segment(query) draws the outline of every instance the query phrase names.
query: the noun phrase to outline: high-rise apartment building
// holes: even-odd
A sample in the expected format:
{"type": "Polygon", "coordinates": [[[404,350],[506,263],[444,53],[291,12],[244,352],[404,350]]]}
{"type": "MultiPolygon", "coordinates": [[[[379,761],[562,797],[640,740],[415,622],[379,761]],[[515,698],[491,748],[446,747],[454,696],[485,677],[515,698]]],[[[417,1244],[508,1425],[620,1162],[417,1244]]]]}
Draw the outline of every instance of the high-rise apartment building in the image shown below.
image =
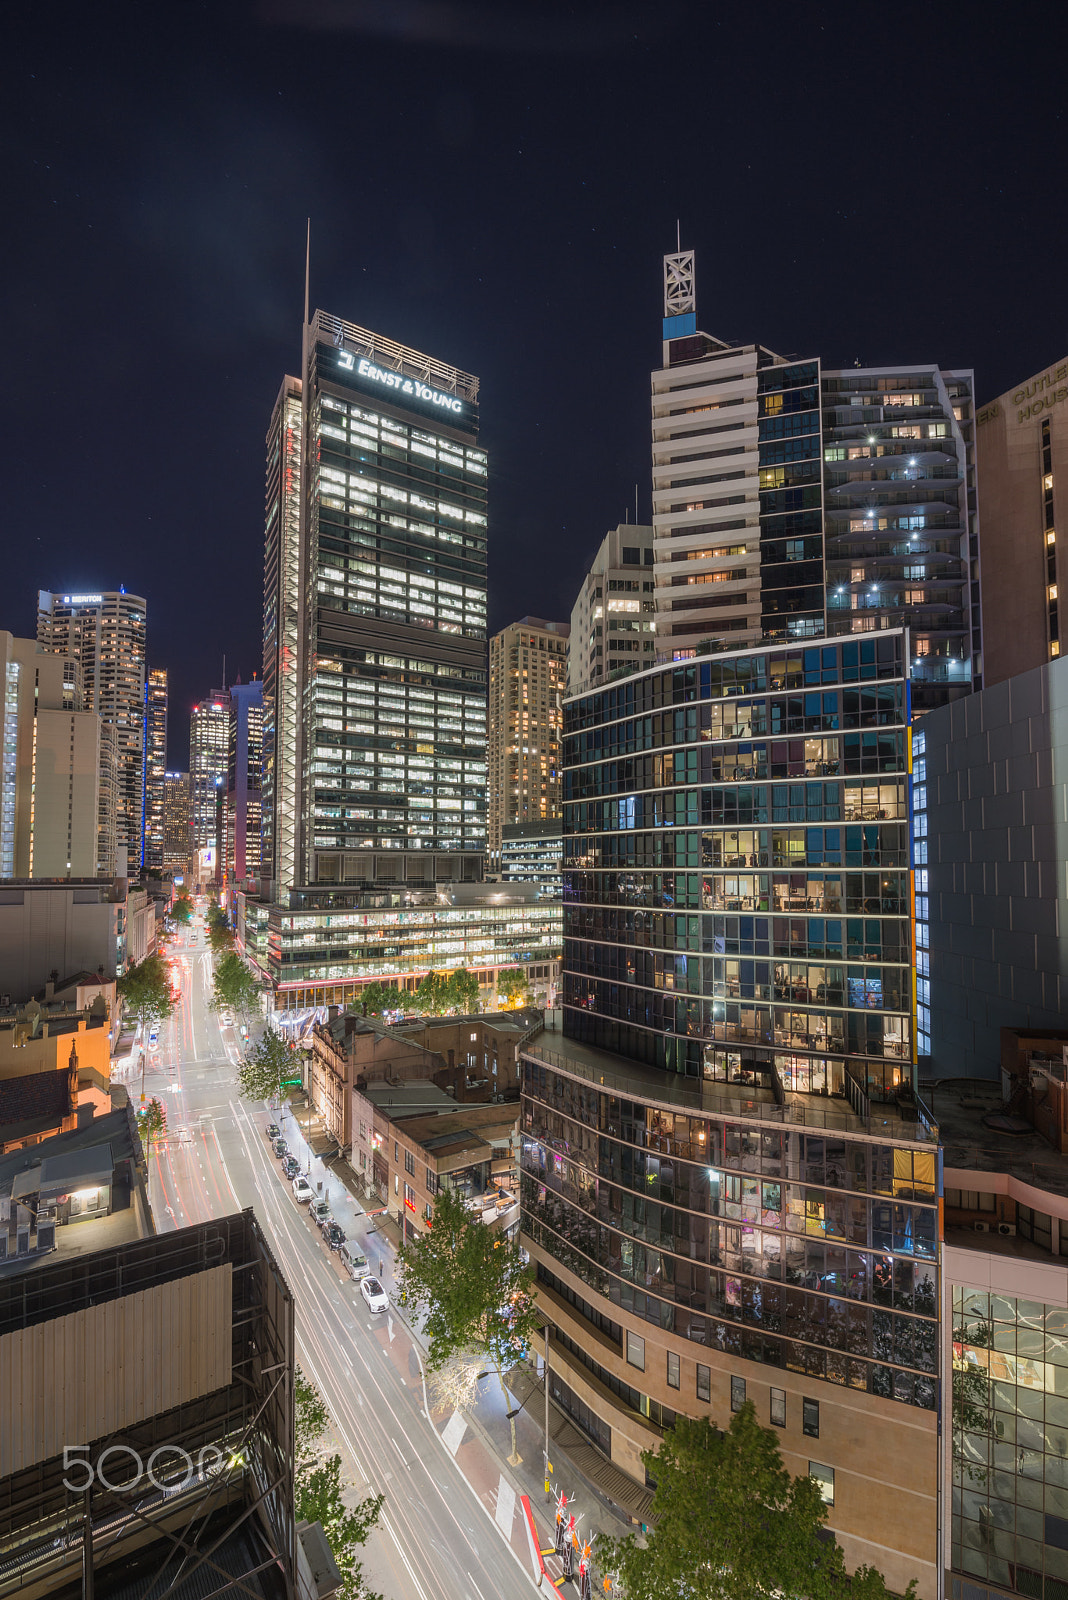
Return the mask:
{"type": "Polygon", "coordinates": [[[188,772],[166,772],[164,778],[164,869],[185,873],[189,870],[192,850],[192,834],[190,818],[190,781],[188,772]]]}
{"type": "Polygon", "coordinates": [[[562,727],[562,703],[567,683],[568,625],[525,616],[490,639],[489,729],[488,733],[489,781],[488,855],[492,872],[500,871],[502,831],[506,825],[551,821],[560,816],[561,807],[560,746],[562,727]]]}
{"type": "Polygon", "coordinates": [[[615,1464],[645,1485],[641,1455],[681,1413],[724,1423],[746,1400],[778,1431],[787,1468],[817,1478],[849,1567],[868,1561],[900,1592],[914,1576],[926,1600],[938,1594],[938,1131],[915,1093],[910,956],[909,729],[907,632],[889,628],[857,638],[781,642],[655,667],[565,703],[563,1031],[522,1049],[522,1225],[550,1330],[550,1382],[557,1401],[615,1464]]]}
{"type": "Polygon", "coordinates": [[[572,608],[568,646],[568,694],[583,693],[612,677],[656,664],[655,584],[653,574],[653,527],[645,525],[622,524],[605,534],[572,608]]]}
{"type": "Polygon", "coordinates": [[[391,882],[432,885],[439,876],[480,877],[486,837],[486,453],[478,446],[478,381],[474,376],[319,310],[305,327],[303,379],[284,382],[268,437],[264,676],[271,868],[281,895],[292,885],[391,882]]]}
{"type": "MultiPolygon", "coordinates": [[[[220,851],[218,819],[221,794],[225,795],[228,767],[229,743],[229,690],[219,689],[193,707],[190,726],[189,807],[193,850],[220,851]]],[[[213,864],[218,865],[218,853],[213,864]]]]}
{"type": "Polygon", "coordinates": [[[55,594],[40,590],[38,605],[37,642],[44,650],[75,657],[81,664],[85,710],[97,712],[105,726],[113,728],[116,806],[116,850],[125,853],[128,872],[137,873],[142,859],[144,799],[146,632],[146,599],[120,590],[94,594],[55,594]]]}
{"type": "Polygon", "coordinates": [[[972,374],[911,365],[826,371],[818,359],[789,360],[760,345],[731,345],[697,330],[693,253],[666,257],[662,365],[652,376],[653,494],[658,649],[662,659],[681,658],[713,648],[740,648],[763,639],[795,639],[907,626],[911,629],[913,705],[920,712],[982,685],[972,374]]]}
{"type": "Polygon", "coordinates": [[[986,618],[984,681],[988,687],[1035,667],[1063,653],[1059,620],[1059,548],[1068,535],[1068,362],[1062,360],[985,405],[976,416],[978,489],[983,518],[983,584],[986,618]]]}
{"type": "Polygon", "coordinates": [[[91,878],[114,871],[114,836],[113,793],[107,792],[101,805],[101,771],[106,769],[110,746],[102,752],[101,720],[97,713],[83,710],[81,666],[77,658],[44,651],[35,643],[0,631],[0,725],[3,741],[0,775],[0,878],[91,878]]]}
{"type": "Polygon", "coordinates": [[[229,714],[226,806],[225,875],[227,883],[244,885],[250,879],[259,880],[261,869],[261,809],[263,754],[263,684],[257,680],[247,684],[234,684],[229,691],[229,714]]]}
{"type": "Polygon", "coordinates": [[[144,797],[145,812],[144,833],[144,865],[150,872],[162,871],[164,854],[165,804],[164,787],[167,755],[168,715],[168,676],[166,668],[152,668],[148,675],[146,690],[146,720],[144,797]]]}

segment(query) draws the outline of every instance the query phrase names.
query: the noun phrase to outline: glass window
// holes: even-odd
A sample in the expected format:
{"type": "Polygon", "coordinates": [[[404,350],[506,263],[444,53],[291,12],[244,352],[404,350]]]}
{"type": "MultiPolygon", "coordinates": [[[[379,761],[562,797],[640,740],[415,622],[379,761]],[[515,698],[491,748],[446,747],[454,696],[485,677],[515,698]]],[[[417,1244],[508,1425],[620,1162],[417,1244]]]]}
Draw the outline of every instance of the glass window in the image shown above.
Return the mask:
{"type": "Polygon", "coordinates": [[[746,1386],[745,1379],[732,1375],[730,1380],[731,1386],[731,1412],[739,1412],[744,1405],[746,1400],[746,1386]]]}
{"type": "Polygon", "coordinates": [[[696,1393],[698,1401],[710,1402],[710,1367],[698,1363],[696,1371],[696,1393]]]}
{"type": "Polygon", "coordinates": [[[803,1432],[806,1436],[819,1438],[819,1402],[805,1397],[803,1401],[803,1432]]]}
{"type": "Polygon", "coordinates": [[[680,1356],[670,1351],[667,1354],[667,1386],[677,1390],[680,1388],[680,1356]]]}
{"type": "Polygon", "coordinates": [[[829,1506],[834,1506],[834,1469],[821,1463],[809,1461],[809,1475],[814,1478],[820,1491],[823,1502],[829,1506]]]}
{"type": "Polygon", "coordinates": [[[626,1358],[628,1363],[643,1371],[645,1370],[645,1342],[644,1338],[628,1331],[627,1336],[626,1358]]]}
{"type": "Polygon", "coordinates": [[[786,1392],[772,1387],[770,1405],[770,1420],[773,1425],[782,1428],[786,1428],[786,1392]]]}

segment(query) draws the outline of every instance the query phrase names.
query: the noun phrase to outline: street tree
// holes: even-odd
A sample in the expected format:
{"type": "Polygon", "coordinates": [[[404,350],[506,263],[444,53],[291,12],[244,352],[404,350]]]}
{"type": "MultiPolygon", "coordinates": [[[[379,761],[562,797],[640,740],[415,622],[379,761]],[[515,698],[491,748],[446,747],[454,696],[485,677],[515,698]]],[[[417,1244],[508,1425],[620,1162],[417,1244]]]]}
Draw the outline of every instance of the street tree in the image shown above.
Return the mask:
{"type": "Polygon", "coordinates": [[[209,942],[213,952],[220,954],[233,948],[234,938],[225,914],[214,901],[209,907],[207,915],[207,929],[209,942]]]}
{"type": "Polygon", "coordinates": [[[166,1135],[166,1111],[158,1098],[154,1097],[141,1106],[137,1114],[137,1124],[144,1145],[149,1148],[161,1141],[166,1135]]]}
{"type": "Polygon", "coordinates": [[[342,1600],[381,1600],[365,1585],[358,1553],[376,1524],[385,1498],[381,1494],[369,1496],[352,1507],[345,1504],[340,1455],[325,1452],[323,1441],[330,1421],[326,1405],[318,1388],[297,1367],[295,1374],[295,1421],[296,1455],[294,1480],[296,1521],[320,1522],[343,1580],[339,1594],[342,1600]]]}
{"type": "MultiPolygon", "coordinates": [[[[518,1241],[510,1241],[485,1224],[452,1190],[442,1189],[436,1198],[432,1226],[398,1254],[402,1295],[416,1308],[426,1312],[425,1331],[429,1341],[427,1366],[434,1373],[460,1358],[474,1359],[496,1376],[507,1405],[506,1375],[528,1349],[538,1325],[532,1274],[523,1266],[518,1241]]],[[[514,1416],[510,1418],[513,1463],[518,1461],[514,1416]]]]}
{"type": "Polygon", "coordinates": [[[124,1012],[135,1019],[144,1033],[153,1024],[163,1021],[172,1014],[174,1008],[170,981],[165,964],[158,954],[153,954],[129,968],[117,981],[116,989],[123,1002],[124,1012]]]}
{"type": "Polygon", "coordinates": [[[449,978],[444,974],[429,971],[420,982],[412,1000],[413,1009],[424,1015],[440,1015],[449,1008],[449,978]]]}
{"type": "Polygon", "coordinates": [[[299,1058],[285,1039],[269,1026],[257,1042],[248,1046],[238,1067],[238,1086],[243,1097],[253,1100],[276,1100],[281,1098],[283,1082],[297,1075],[299,1058]]]}
{"type": "Polygon", "coordinates": [[[183,892],[174,899],[171,908],[171,913],[176,923],[180,926],[188,926],[193,916],[193,903],[190,897],[183,892]]]}
{"type": "MultiPolygon", "coordinates": [[[[597,1550],[600,1567],[615,1578],[615,1590],[627,1600],[661,1600],[685,1596],[689,1600],[768,1600],[787,1594],[805,1600],[887,1600],[890,1593],[877,1569],[865,1567],[847,1576],[842,1549],[825,1531],[826,1511],[817,1482],[810,1476],[792,1477],[783,1462],[775,1434],[758,1423],[752,1402],[746,1402],[723,1433],[707,1418],[678,1417],[656,1451],[643,1452],[643,1460],[655,1484],[648,1536],[603,1541],[597,1550]]],[[[906,1600],[914,1600],[915,1579],[906,1590],[906,1600]]]]}
{"type": "Polygon", "coordinates": [[[464,966],[449,974],[447,994],[448,1009],[455,1009],[466,1014],[474,1014],[479,1010],[480,991],[477,978],[464,966]]]}
{"type": "Polygon", "coordinates": [[[533,998],[526,972],[518,968],[510,968],[498,971],[496,987],[499,999],[509,1006],[516,1006],[530,1003],[533,998]]]}
{"type": "Polygon", "coordinates": [[[248,1026],[252,1017],[259,1012],[262,990],[259,979],[232,948],[222,955],[214,971],[214,994],[210,1004],[214,1011],[234,1011],[248,1026]]]}
{"type": "Polygon", "coordinates": [[[368,1016],[379,1016],[390,1011],[403,1011],[410,998],[395,985],[373,982],[360,990],[358,997],[352,1008],[353,1013],[368,1016]]]}

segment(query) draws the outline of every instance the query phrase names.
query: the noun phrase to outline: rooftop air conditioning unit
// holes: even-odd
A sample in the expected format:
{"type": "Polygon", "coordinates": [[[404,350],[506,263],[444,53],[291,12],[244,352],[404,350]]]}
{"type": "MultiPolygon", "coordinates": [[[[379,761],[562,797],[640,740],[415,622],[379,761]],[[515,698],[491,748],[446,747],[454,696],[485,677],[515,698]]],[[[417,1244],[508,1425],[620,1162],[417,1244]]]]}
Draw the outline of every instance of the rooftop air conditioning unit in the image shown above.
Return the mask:
{"type": "Polygon", "coordinates": [[[976,1221],[972,1224],[973,1230],[979,1233],[990,1233],[990,1223],[983,1221],[976,1221]]]}
{"type": "Polygon", "coordinates": [[[1015,1236],[1017,1232],[1017,1228],[1015,1224],[1000,1222],[997,1227],[998,1234],[1004,1236],[1015,1236]]]}

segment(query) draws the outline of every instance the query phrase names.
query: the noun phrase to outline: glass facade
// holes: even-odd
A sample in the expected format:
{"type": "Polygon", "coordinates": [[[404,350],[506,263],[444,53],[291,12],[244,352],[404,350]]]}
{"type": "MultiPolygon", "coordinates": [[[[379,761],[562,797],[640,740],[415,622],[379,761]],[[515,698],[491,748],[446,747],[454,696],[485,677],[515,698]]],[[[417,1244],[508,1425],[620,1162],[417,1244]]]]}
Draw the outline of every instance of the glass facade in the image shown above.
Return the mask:
{"type": "Polygon", "coordinates": [[[933,1410],[937,1398],[936,1231],[936,1146],[899,1121],[900,1140],[874,1138],[846,1111],[839,1129],[791,1126],[798,1109],[768,1105],[764,1119],[711,1111],[695,1085],[693,1110],[671,1105],[651,1073],[628,1093],[612,1089],[610,1072],[600,1060],[582,1077],[579,1063],[541,1050],[540,1041],[523,1053],[521,1142],[523,1229],[531,1244],[601,1297],[588,1314],[600,1319],[612,1306],[701,1347],[933,1410]]]}
{"type": "Polygon", "coordinates": [[[986,1600],[985,1587],[1010,1590],[1037,1600],[1065,1600],[1068,1595],[1068,1310],[1041,1303],[963,1287],[952,1290],[952,1567],[955,1574],[952,1585],[953,1600],[986,1600]]]}
{"type": "Polygon", "coordinates": [[[806,362],[795,365],[767,365],[758,372],[759,418],[759,448],[762,631],[765,638],[818,636],[825,633],[822,488],[822,451],[819,362],[806,362]]]}
{"type": "Polygon", "coordinates": [[[574,1038],[683,1075],[765,1089],[887,1102],[910,1097],[913,1084],[907,669],[903,632],[889,630],[872,639],[771,648],[657,669],[568,702],[565,708],[564,1030],[574,1038]]]}

